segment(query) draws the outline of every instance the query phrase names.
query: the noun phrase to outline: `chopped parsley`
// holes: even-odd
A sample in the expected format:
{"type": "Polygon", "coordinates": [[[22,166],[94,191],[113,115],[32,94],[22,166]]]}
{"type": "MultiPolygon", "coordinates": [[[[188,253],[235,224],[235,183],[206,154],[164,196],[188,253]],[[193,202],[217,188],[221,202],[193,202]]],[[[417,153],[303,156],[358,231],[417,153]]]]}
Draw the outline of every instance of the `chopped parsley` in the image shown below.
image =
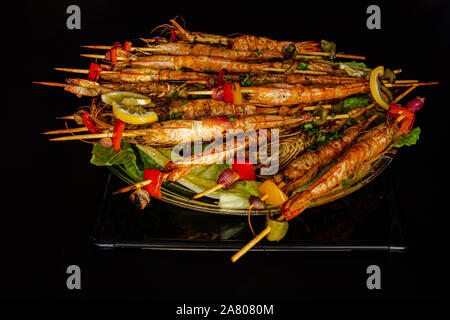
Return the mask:
{"type": "Polygon", "coordinates": [[[242,87],[248,87],[253,86],[253,83],[251,79],[250,80],[250,75],[247,73],[245,73],[240,75],[240,78],[243,78],[240,83],[242,87]]]}
{"type": "Polygon", "coordinates": [[[304,62],[299,62],[297,65],[297,70],[306,70],[308,68],[308,64],[304,62]]]}

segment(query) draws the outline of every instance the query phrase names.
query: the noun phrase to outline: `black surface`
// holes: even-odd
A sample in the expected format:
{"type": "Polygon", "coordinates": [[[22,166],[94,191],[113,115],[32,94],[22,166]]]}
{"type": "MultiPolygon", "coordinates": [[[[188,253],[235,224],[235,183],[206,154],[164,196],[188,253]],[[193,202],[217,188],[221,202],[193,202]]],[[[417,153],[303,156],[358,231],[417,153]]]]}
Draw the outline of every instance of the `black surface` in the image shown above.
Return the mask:
{"type": "MultiPolygon", "coordinates": [[[[123,186],[123,182],[113,174],[107,178],[108,183],[105,190],[97,227],[92,237],[93,245],[101,249],[126,248],[164,249],[172,250],[237,251],[253,238],[246,216],[198,212],[174,205],[155,199],[143,210],[131,207],[128,194],[113,196],[112,192],[123,186]]],[[[345,197],[324,205],[309,209],[299,217],[290,221],[288,234],[280,242],[271,242],[264,239],[252,250],[260,251],[371,251],[389,251],[402,252],[407,249],[408,237],[406,227],[406,219],[398,209],[395,187],[392,183],[391,170],[385,170],[383,175],[365,187],[345,197]]],[[[251,225],[257,233],[264,228],[265,215],[256,215],[254,210],[251,225]]]]}
{"type": "MultiPolygon", "coordinates": [[[[6,87],[7,104],[3,104],[7,126],[2,132],[3,144],[2,160],[4,177],[3,184],[9,187],[4,197],[2,214],[6,221],[6,255],[2,297],[42,299],[79,298],[143,298],[185,301],[192,299],[262,299],[273,301],[289,299],[344,298],[371,299],[436,298],[446,296],[448,227],[446,223],[448,197],[448,170],[446,150],[448,145],[448,98],[449,6],[447,1],[413,1],[378,3],[382,11],[382,30],[366,29],[366,9],[370,2],[332,2],[278,3],[276,7],[249,3],[178,2],[157,3],[111,2],[101,1],[77,2],[82,10],[82,30],[66,30],[66,8],[71,2],[23,2],[16,3],[15,24],[5,30],[15,47],[5,49],[10,58],[4,60],[11,83],[6,87]],[[295,253],[251,252],[236,264],[229,263],[229,252],[178,252],[127,250],[101,251],[91,245],[90,238],[95,228],[108,175],[108,170],[90,165],[90,146],[81,142],[51,143],[40,132],[64,126],[55,116],[71,114],[74,109],[89,100],[77,98],[58,88],[47,88],[31,84],[31,81],[63,81],[68,75],[52,70],[56,66],[83,68],[90,62],[79,57],[82,44],[108,44],[144,36],[152,29],[179,14],[185,18],[188,29],[223,34],[239,32],[266,36],[275,39],[327,39],[336,41],[339,50],[368,56],[368,65],[383,65],[404,69],[401,79],[440,80],[441,86],[417,89],[411,96],[426,95],[426,105],[418,114],[417,123],[422,129],[421,139],[416,146],[401,150],[386,173],[396,193],[398,209],[405,218],[410,249],[402,254],[374,253],[295,253]],[[366,287],[366,267],[373,264],[379,265],[382,272],[382,290],[369,291],[366,287]],[[82,289],[69,291],[66,287],[66,267],[72,264],[79,265],[82,271],[82,289]]],[[[166,313],[172,315],[175,309],[167,308],[166,313]]]]}

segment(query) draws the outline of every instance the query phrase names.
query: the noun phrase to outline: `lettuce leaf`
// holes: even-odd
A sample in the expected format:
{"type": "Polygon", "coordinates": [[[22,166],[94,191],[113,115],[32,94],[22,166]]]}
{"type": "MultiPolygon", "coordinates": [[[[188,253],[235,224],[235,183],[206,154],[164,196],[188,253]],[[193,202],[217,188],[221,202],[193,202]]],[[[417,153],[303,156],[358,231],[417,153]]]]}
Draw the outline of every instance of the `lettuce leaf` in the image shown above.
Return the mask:
{"type": "MultiPolygon", "coordinates": [[[[139,145],[135,145],[125,142],[121,142],[121,152],[116,153],[114,148],[106,148],[98,143],[94,144],[92,152],[91,163],[98,166],[121,166],[135,182],[142,181],[143,177],[143,172],[145,168],[150,168],[162,170],[169,161],[172,155],[171,150],[163,149],[156,149],[149,146],[139,145]]],[[[253,181],[237,181],[232,188],[219,190],[208,195],[211,198],[219,199],[219,206],[229,208],[244,208],[248,207],[248,199],[250,195],[258,195],[257,188],[261,182],[253,181]]],[[[213,164],[206,166],[200,167],[193,170],[182,178],[176,182],[182,185],[197,193],[216,185],[218,178],[222,171],[232,166],[228,164],[213,164]]]]}
{"type": "Polygon", "coordinates": [[[399,148],[403,146],[410,146],[415,145],[419,138],[421,131],[420,127],[414,127],[409,133],[399,136],[394,143],[394,147],[399,148]]]}
{"type": "Polygon", "coordinates": [[[110,166],[115,165],[122,166],[130,176],[134,179],[138,181],[142,180],[143,174],[143,170],[142,166],[139,166],[137,162],[137,158],[134,150],[130,144],[122,141],[121,146],[121,151],[117,153],[113,148],[107,148],[103,147],[100,143],[95,143],[93,148],[90,162],[97,166],[110,166]]]}

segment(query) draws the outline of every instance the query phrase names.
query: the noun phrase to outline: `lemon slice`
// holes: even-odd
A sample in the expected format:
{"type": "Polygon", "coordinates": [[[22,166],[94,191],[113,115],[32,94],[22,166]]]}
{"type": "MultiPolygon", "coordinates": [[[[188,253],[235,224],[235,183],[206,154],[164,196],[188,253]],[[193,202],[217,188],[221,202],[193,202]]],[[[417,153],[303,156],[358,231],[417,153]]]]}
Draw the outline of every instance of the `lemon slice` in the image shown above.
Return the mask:
{"type": "Polygon", "coordinates": [[[384,66],[380,66],[374,69],[373,69],[370,75],[370,90],[372,95],[377,103],[382,107],[387,110],[389,110],[389,105],[382,97],[380,91],[379,85],[377,80],[379,76],[383,76],[384,72],[384,66]]]}
{"type": "Polygon", "coordinates": [[[104,94],[101,97],[104,103],[112,106],[114,116],[126,123],[140,125],[158,121],[158,116],[154,111],[150,111],[142,107],[151,103],[151,99],[143,95],[125,91],[117,91],[104,94]]]}
{"type": "Polygon", "coordinates": [[[123,91],[116,91],[107,93],[101,95],[102,101],[106,104],[113,106],[113,102],[122,103],[127,106],[142,105],[146,105],[151,103],[151,99],[144,95],[138,94],[133,92],[123,91]]]}
{"type": "Polygon", "coordinates": [[[146,124],[158,121],[158,115],[153,111],[149,111],[142,107],[138,105],[131,106],[127,106],[121,103],[114,101],[112,107],[115,117],[124,122],[130,124],[140,125],[141,124],[146,124]]]}

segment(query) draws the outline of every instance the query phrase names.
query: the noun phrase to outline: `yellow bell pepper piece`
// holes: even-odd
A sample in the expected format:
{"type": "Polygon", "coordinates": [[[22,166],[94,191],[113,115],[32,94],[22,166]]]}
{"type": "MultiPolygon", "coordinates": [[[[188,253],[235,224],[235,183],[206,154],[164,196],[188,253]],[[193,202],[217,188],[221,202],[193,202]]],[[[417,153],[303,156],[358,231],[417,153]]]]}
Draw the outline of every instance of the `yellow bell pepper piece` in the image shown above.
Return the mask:
{"type": "Polygon", "coordinates": [[[264,201],[269,204],[277,207],[281,206],[284,202],[288,200],[288,196],[271,180],[265,180],[257,189],[261,196],[264,194],[267,200],[264,201]]]}

